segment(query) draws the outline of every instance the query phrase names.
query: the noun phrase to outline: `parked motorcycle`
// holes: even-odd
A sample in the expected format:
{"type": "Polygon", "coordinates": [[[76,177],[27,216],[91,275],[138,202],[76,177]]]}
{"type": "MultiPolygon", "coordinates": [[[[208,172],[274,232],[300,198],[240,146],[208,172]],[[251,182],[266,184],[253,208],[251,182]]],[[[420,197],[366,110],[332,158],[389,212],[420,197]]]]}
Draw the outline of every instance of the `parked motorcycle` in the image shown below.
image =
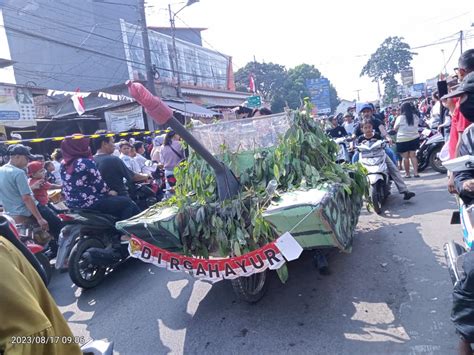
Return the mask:
{"type": "Polygon", "coordinates": [[[370,196],[374,209],[377,214],[381,214],[383,204],[390,193],[390,181],[386,161],[387,157],[384,149],[385,147],[385,142],[381,140],[373,141],[368,140],[357,146],[360,153],[359,158],[359,162],[368,170],[367,178],[370,185],[370,196]]]}
{"type": "Polygon", "coordinates": [[[445,174],[447,171],[442,162],[439,158],[439,154],[441,151],[445,143],[443,135],[436,130],[427,128],[422,131],[420,138],[420,148],[416,151],[418,162],[418,171],[423,171],[429,166],[434,170],[440,173],[445,174]]]}
{"type": "Polygon", "coordinates": [[[51,279],[52,275],[52,267],[49,259],[45,254],[46,248],[42,245],[36,243],[31,234],[32,233],[31,229],[29,232],[20,226],[16,224],[14,220],[10,216],[6,215],[0,215],[0,234],[3,235],[9,233],[13,235],[23,243],[27,248],[35,257],[41,266],[44,272],[46,278],[45,281],[46,285],[48,285],[51,279]]]}
{"type": "Polygon", "coordinates": [[[73,210],[67,213],[58,215],[66,226],[60,232],[58,252],[55,267],[59,270],[64,271],[68,270],[72,281],[78,286],[87,289],[97,286],[104,278],[107,273],[128,258],[128,242],[121,241],[121,233],[115,229],[116,218],[106,214],[102,214],[94,210],[73,210]]]}

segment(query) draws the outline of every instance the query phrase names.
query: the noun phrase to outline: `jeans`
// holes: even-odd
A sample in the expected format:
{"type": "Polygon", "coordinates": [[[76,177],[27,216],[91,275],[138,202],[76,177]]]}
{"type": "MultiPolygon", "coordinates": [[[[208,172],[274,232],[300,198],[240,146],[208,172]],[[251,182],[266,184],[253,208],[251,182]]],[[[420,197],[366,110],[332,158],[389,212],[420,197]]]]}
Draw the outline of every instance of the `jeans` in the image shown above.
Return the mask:
{"type": "Polygon", "coordinates": [[[409,191],[404,181],[396,164],[390,159],[386,159],[386,163],[388,171],[389,174],[392,180],[395,184],[400,194],[402,194],[409,191]]]}
{"type": "MultiPolygon", "coordinates": [[[[390,159],[396,164],[397,163],[397,159],[394,152],[388,147],[386,147],[384,148],[385,152],[390,159]]],[[[360,152],[356,151],[352,159],[352,163],[356,163],[359,159],[359,153],[360,152]]]]}
{"type": "Polygon", "coordinates": [[[470,170],[466,171],[463,171],[455,173],[454,182],[455,188],[458,193],[464,204],[468,205],[473,203],[474,199],[474,193],[469,191],[466,191],[463,186],[463,183],[468,180],[474,179],[474,171],[470,170]]]}
{"type": "Polygon", "coordinates": [[[128,197],[122,196],[106,196],[95,203],[89,208],[92,209],[97,210],[103,213],[112,215],[121,220],[124,220],[134,216],[141,212],[136,203],[128,197]]]}
{"type": "Polygon", "coordinates": [[[63,227],[63,223],[49,207],[39,204],[38,203],[37,208],[42,217],[48,222],[49,227],[49,231],[50,233],[56,241],[58,240],[60,232],[63,227]]]}

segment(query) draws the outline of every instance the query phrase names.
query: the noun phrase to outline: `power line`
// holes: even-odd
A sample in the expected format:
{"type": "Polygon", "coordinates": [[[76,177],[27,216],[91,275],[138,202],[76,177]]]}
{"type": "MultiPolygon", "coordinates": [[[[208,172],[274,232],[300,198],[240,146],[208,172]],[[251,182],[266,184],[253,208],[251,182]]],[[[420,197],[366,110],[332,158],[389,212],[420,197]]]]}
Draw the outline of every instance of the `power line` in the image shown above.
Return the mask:
{"type": "Polygon", "coordinates": [[[451,54],[448,59],[445,63],[443,67],[446,71],[446,68],[451,60],[459,44],[459,40],[458,42],[456,42],[455,46],[451,54]]]}

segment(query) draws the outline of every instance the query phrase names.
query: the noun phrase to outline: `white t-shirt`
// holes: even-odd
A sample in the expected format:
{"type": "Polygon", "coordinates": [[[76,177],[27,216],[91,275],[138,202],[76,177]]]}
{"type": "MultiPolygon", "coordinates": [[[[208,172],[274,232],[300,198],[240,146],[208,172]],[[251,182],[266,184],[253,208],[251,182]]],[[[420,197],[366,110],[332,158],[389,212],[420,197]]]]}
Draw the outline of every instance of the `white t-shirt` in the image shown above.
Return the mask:
{"type": "Polygon", "coordinates": [[[413,126],[409,126],[406,119],[405,115],[401,115],[397,117],[394,125],[394,129],[397,130],[397,134],[396,138],[397,142],[407,142],[415,139],[419,137],[418,127],[419,123],[419,118],[414,114],[414,122],[413,126]]]}
{"type": "Polygon", "coordinates": [[[140,172],[144,173],[145,162],[146,164],[147,159],[141,155],[137,153],[137,155],[133,158],[137,163],[140,169],[140,172]]]}
{"type": "Polygon", "coordinates": [[[344,122],[343,126],[348,134],[351,135],[353,134],[357,125],[354,120],[351,122],[344,122]]]}
{"type": "Polygon", "coordinates": [[[120,159],[124,162],[128,169],[129,169],[135,173],[140,173],[141,171],[141,169],[139,165],[138,166],[138,162],[129,156],[122,154],[120,154],[120,159]]]}
{"type": "Polygon", "coordinates": [[[56,181],[56,184],[62,184],[62,181],[60,173],[60,163],[54,160],[52,162],[55,169],[53,173],[52,173],[56,181]]]}

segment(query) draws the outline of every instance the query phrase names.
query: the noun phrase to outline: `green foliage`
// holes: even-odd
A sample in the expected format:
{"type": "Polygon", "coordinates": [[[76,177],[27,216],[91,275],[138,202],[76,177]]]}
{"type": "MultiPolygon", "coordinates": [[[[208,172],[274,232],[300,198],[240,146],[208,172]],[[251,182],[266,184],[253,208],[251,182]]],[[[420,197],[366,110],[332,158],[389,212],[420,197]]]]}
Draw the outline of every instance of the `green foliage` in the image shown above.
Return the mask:
{"type": "Polygon", "coordinates": [[[393,98],[397,96],[395,75],[400,73],[403,70],[409,68],[413,57],[416,53],[411,52],[409,45],[403,41],[403,37],[388,37],[371,56],[368,61],[362,69],[360,76],[368,75],[374,81],[382,81],[385,86],[385,99],[387,102],[391,102],[393,98]]]}
{"type": "MultiPolygon", "coordinates": [[[[189,159],[174,170],[177,181],[174,198],[156,206],[157,209],[164,204],[176,205],[179,209],[175,219],[186,254],[208,258],[210,254],[224,256],[245,254],[277,238],[276,230],[263,218],[263,213],[271,201],[265,191],[269,181],[275,179],[278,183],[278,192],[300,188],[309,188],[338,183],[350,194],[368,195],[368,188],[363,168],[359,165],[350,165],[342,166],[335,163],[337,146],[308,114],[296,111],[293,123],[279,145],[273,149],[258,150],[254,152],[254,163],[252,167],[240,172],[241,194],[234,199],[222,202],[218,201],[216,181],[212,170],[202,158],[191,152],[189,159]]],[[[222,160],[232,168],[235,156],[223,146],[222,160]]],[[[305,112],[311,112],[310,104],[306,102],[305,112]]]]}
{"type": "MultiPolygon", "coordinates": [[[[321,77],[320,71],[312,65],[302,64],[288,70],[283,66],[272,63],[266,63],[250,62],[245,67],[238,70],[235,74],[235,78],[237,90],[242,91],[248,91],[249,77],[252,73],[255,79],[257,92],[263,95],[264,99],[271,102],[271,108],[273,112],[282,112],[286,106],[292,109],[297,109],[303,107],[303,98],[309,96],[309,92],[305,85],[306,79],[316,79],[321,77]]],[[[334,111],[339,103],[336,89],[331,84],[330,91],[331,109],[334,111]]]]}

